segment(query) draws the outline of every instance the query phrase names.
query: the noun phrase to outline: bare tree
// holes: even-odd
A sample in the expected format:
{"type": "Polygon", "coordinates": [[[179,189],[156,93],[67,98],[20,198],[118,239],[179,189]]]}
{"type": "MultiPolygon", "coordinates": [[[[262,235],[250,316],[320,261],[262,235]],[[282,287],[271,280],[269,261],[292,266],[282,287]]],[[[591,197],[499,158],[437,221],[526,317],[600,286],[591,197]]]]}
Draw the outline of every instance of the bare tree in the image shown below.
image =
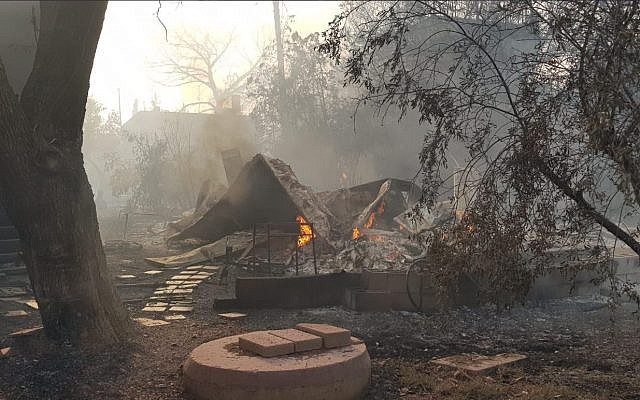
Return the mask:
{"type": "Polygon", "coordinates": [[[234,38],[232,34],[223,40],[214,39],[208,34],[196,34],[182,32],[175,35],[175,40],[169,43],[169,51],[165,51],[163,56],[164,60],[151,65],[165,77],[159,82],[166,86],[176,87],[190,85],[205,89],[209,98],[204,100],[183,105],[183,111],[195,106],[203,106],[202,112],[209,112],[221,108],[224,101],[229,99],[231,95],[242,89],[246,79],[258,64],[259,58],[250,62],[246,56],[248,67],[241,73],[229,73],[225,79],[219,79],[218,73],[228,53],[233,47],[234,38]]]}
{"type": "Polygon", "coordinates": [[[4,205],[21,238],[24,258],[47,336],[55,339],[107,343],[123,339],[128,319],[110,281],[99,232],[93,195],[83,165],[82,146],[82,127],[91,71],[106,8],[106,2],[41,2],[41,21],[37,49],[32,72],[19,99],[9,85],[4,67],[0,61],[0,182],[4,205]]]}
{"type": "Polygon", "coordinates": [[[334,20],[320,49],[345,65],[346,81],[365,90],[364,100],[377,105],[381,111],[397,106],[403,115],[414,109],[425,126],[425,145],[419,155],[425,189],[422,204],[432,208],[440,192],[447,151],[452,143],[462,143],[468,154],[465,171],[482,170],[481,176],[474,180],[467,173],[463,179],[473,194],[461,222],[434,236],[433,258],[443,271],[473,271],[488,279],[492,288],[516,287],[524,290],[540,269],[528,267],[534,259],[544,260],[537,264],[541,268],[549,264],[548,250],[553,247],[582,245],[592,255],[607,252],[600,233],[605,229],[640,255],[640,243],[607,210],[614,197],[623,197],[622,205],[638,207],[639,109],[640,14],[638,1],[581,1],[545,2],[515,0],[476,2],[421,1],[376,3],[346,3],[344,12],[334,20]],[[618,186],[623,195],[607,189],[618,186]]]}

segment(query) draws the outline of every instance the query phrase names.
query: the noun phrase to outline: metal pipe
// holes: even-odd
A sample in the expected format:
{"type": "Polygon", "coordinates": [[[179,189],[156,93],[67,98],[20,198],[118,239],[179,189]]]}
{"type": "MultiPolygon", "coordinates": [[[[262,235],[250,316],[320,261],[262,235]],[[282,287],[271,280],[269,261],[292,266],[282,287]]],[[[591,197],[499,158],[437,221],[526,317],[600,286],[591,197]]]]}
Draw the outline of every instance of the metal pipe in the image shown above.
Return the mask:
{"type": "Polygon", "coordinates": [[[314,269],[315,275],[318,275],[317,263],[316,258],[316,253],[315,236],[315,232],[313,223],[308,224],[311,228],[311,236],[313,255],[314,269]]]}
{"type": "Polygon", "coordinates": [[[127,232],[128,228],[129,212],[125,213],[125,221],[123,235],[123,240],[126,240],[127,232]]]}
{"type": "Polygon", "coordinates": [[[267,225],[267,257],[269,272],[270,276],[272,272],[271,267],[271,255],[270,240],[271,236],[270,227],[272,225],[268,224],[267,225]]]}
{"type": "Polygon", "coordinates": [[[298,254],[298,250],[297,241],[296,239],[295,246],[295,261],[296,273],[296,277],[299,273],[299,267],[298,254]]]}
{"type": "Polygon", "coordinates": [[[252,245],[252,254],[254,266],[257,262],[256,261],[256,224],[253,224],[253,228],[252,245]]]}

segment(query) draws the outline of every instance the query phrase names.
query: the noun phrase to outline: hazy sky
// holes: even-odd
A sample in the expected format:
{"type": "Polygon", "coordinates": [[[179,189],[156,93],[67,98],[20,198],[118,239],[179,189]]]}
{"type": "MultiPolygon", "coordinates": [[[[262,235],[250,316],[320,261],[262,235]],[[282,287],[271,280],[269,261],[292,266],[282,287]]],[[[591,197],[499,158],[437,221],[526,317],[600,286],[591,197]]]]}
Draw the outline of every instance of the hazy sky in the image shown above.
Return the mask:
{"type": "MultiPolygon", "coordinates": [[[[106,107],[118,111],[118,91],[120,87],[123,122],[130,117],[134,99],[138,98],[141,108],[144,101],[148,107],[155,91],[162,107],[172,109],[182,104],[182,95],[180,89],[164,87],[155,82],[160,76],[150,68],[150,63],[159,60],[161,48],[166,45],[164,29],[154,14],[158,9],[158,2],[145,1],[137,2],[109,2],[91,77],[90,95],[102,102],[106,107]]],[[[250,56],[255,56],[259,50],[259,43],[266,43],[274,38],[272,1],[215,2],[195,2],[189,1],[177,2],[161,1],[160,18],[167,28],[169,41],[176,32],[182,30],[195,30],[224,38],[231,32],[235,34],[234,48],[235,56],[241,51],[250,56]]],[[[295,15],[293,27],[303,35],[324,30],[339,10],[339,2],[321,1],[292,1],[281,3],[281,15],[295,15]]],[[[230,54],[228,68],[241,67],[233,62],[234,54],[230,54]]]]}

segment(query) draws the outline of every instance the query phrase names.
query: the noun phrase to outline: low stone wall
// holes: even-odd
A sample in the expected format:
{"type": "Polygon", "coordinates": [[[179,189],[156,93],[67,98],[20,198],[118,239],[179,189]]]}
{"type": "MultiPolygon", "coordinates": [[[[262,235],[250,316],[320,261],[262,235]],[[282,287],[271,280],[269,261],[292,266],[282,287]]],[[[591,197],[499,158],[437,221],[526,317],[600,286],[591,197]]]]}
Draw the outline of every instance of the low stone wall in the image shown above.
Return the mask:
{"type": "MultiPolygon", "coordinates": [[[[339,273],[292,277],[254,277],[236,279],[235,299],[215,299],[215,307],[219,309],[262,308],[307,308],[342,305],[360,311],[381,311],[398,310],[415,311],[407,293],[405,272],[377,272],[365,270],[361,273],[339,273]]],[[[573,280],[555,270],[536,279],[528,295],[528,301],[543,301],[581,295],[600,294],[607,285],[597,286],[591,282],[597,275],[587,271],[580,272],[573,280]]],[[[478,305],[477,293],[478,289],[470,278],[465,278],[460,281],[454,298],[448,301],[449,305],[464,305],[473,307],[478,305]]],[[[622,278],[638,278],[639,270],[637,256],[616,258],[617,274],[622,278]]],[[[422,295],[422,310],[427,311],[439,310],[442,306],[436,290],[426,280],[422,295]]]]}
{"type": "Polygon", "coordinates": [[[361,274],[344,272],[331,274],[289,277],[264,277],[236,278],[236,298],[231,301],[217,302],[216,307],[223,305],[227,307],[246,308],[306,308],[343,305],[345,288],[360,286],[361,274]]]}

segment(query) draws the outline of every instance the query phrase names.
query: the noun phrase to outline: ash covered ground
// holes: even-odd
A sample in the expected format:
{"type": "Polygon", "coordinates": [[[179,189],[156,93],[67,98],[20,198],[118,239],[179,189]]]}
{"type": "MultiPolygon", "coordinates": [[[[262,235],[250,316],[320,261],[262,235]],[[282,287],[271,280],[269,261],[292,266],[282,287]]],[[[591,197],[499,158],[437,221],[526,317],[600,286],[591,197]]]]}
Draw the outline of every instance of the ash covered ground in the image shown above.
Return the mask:
{"type": "MultiPolygon", "coordinates": [[[[12,347],[11,353],[0,360],[0,399],[188,399],[181,386],[180,366],[190,351],[202,343],[225,336],[258,330],[290,327],[299,322],[321,322],[345,327],[365,341],[372,359],[372,380],[366,399],[640,399],[640,382],[637,378],[640,368],[640,323],[630,306],[611,311],[604,298],[576,297],[517,307],[508,312],[499,312],[489,307],[473,309],[464,307],[428,314],[409,312],[358,312],[338,307],[292,310],[244,310],[249,315],[242,320],[228,321],[219,317],[213,307],[213,296],[232,289],[218,285],[218,277],[214,274],[197,286],[193,293],[194,312],[184,314],[186,318],[163,326],[145,327],[133,322],[131,338],[126,345],[115,348],[101,348],[98,343],[94,353],[81,355],[70,347],[54,348],[39,334],[21,339],[10,339],[6,336],[14,330],[39,325],[39,315],[25,304],[0,301],[1,312],[22,308],[30,315],[23,317],[0,317],[0,347],[12,347]],[[462,353],[496,354],[503,352],[521,353],[529,358],[516,365],[503,368],[487,376],[473,377],[438,368],[429,363],[432,358],[462,353]]],[[[132,317],[163,318],[142,310],[155,287],[162,285],[175,271],[167,270],[155,275],[144,275],[151,268],[143,258],[178,253],[165,247],[164,240],[149,229],[155,222],[147,218],[131,224],[130,240],[138,240],[142,246],[106,246],[111,275],[131,274],[137,277],[126,286],[115,278],[120,293],[132,317]]],[[[112,218],[101,222],[102,235],[107,242],[121,235],[121,220],[112,218]]]]}

